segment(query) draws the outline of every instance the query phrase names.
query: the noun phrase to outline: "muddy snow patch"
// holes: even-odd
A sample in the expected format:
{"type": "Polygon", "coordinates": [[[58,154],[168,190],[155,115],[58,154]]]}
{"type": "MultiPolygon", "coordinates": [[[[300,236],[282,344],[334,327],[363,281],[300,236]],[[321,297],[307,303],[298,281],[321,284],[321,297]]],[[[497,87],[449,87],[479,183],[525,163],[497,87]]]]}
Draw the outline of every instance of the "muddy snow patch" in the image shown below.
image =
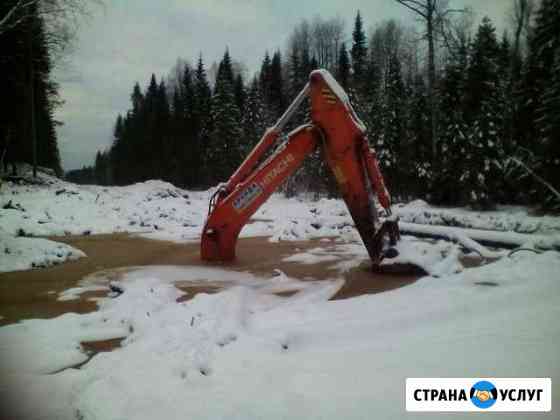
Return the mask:
{"type": "Polygon", "coordinates": [[[315,248],[303,253],[300,253],[292,255],[283,259],[284,262],[292,262],[304,264],[309,264],[309,265],[322,263],[336,261],[340,259],[340,257],[329,252],[329,250],[324,248],[315,248]]]}
{"type": "Polygon", "coordinates": [[[429,241],[409,236],[402,236],[400,242],[399,240],[394,248],[398,251],[398,255],[394,258],[387,258],[382,261],[381,267],[389,267],[400,265],[412,265],[420,268],[430,275],[435,276],[442,276],[457,273],[462,271],[463,267],[459,259],[461,252],[459,245],[446,241],[429,241]]]}
{"type": "Polygon", "coordinates": [[[41,238],[14,237],[0,230],[0,272],[18,271],[36,268],[42,268],[60,264],[67,261],[85,257],[85,253],[75,248],[68,245],[41,238]]]}
{"type": "MultiPolygon", "coordinates": [[[[444,240],[436,241],[421,239],[409,236],[402,236],[395,247],[399,255],[392,259],[387,258],[382,261],[381,266],[389,269],[404,266],[418,267],[426,273],[433,276],[442,276],[460,272],[464,269],[459,259],[463,255],[459,245],[444,240]]],[[[340,243],[330,246],[314,248],[305,252],[295,254],[283,259],[284,262],[296,262],[306,264],[328,264],[330,269],[343,273],[358,267],[370,260],[365,247],[361,242],[353,241],[348,243],[340,243]]]]}

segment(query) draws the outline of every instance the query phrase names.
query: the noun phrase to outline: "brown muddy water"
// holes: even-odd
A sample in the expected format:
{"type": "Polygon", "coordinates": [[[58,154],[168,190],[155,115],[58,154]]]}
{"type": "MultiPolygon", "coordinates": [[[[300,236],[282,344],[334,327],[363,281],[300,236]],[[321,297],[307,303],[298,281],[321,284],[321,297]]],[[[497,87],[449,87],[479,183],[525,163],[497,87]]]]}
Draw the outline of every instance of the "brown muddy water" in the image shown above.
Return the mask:
{"type": "MultiPolygon", "coordinates": [[[[397,275],[373,273],[369,264],[365,260],[362,265],[342,274],[332,267],[334,263],[305,264],[282,261],[285,257],[319,247],[327,249],[334,247],[334,242],[307,241],[270,243],[266,238],[248,238],[239,240],[237,248],[237,258],[235,262],[218,264],[200,261],[198,243],[182,244],[147,239],[125,234],[111,234],[74,237],[59,237],[51,239],[69,244],[85,252],[88,257],[49,268],[0,274],[0,325],[4,325],[30,318],[51,318],[68,312],[85,313],[96,310],[97,306],[93,298],[103,296],[106,292],[87,292],[81,295],[80,299],[68,301],[56,301],[59,293],[77,285],[80,280],[87,276],[100,271],[109,272],[117,268],[153,265],[192,265],[215,266],[267,276],[273,275],[275,269],[282,270],[286,275],[302,280],[322,280],[344,277],[345,284],[333,299],[342,299],[369,293],[378,293],[413,283],[420,276],[416,274],[397,275]]],[[[213,284],[182,284],[178,287],[188,292],[190,297],[198,292],[213,293],[221,288],[213,284]]]]}

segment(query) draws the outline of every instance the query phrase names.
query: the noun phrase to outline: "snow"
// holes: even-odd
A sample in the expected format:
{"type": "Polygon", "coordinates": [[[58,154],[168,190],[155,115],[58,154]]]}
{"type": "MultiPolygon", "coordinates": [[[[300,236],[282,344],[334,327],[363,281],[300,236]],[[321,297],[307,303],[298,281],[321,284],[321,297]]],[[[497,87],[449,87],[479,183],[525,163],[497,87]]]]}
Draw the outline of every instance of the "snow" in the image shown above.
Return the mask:
{"type": "MultiPolygon", "coordinates": [[[[369,418],[374,411],[384,418],[405,418],[403,389],[406,377],[471,376],[551,377],[555,384],[560,378],[557,349],[560,344],[558,271],[560,267],[560,255],[554,251],[541,254],[517,254],[489,265],[438,278],[426,277],[409,286],[381,294],[336,301],[327,300],[342,286],[342,281],[302,282],[282,274],[269,278],[204,267],[154,267],[134,270],[119,281],[125,292],[116,298],[104,298],[97,313],[81,315],[69,314],[50,320],[30,320],[0,328],[0,357],[6,362],[2,378],[4,401],[24,418],[90,419],[277,418],[369,418]],[[172,285],[179,280],[213,281],[220,279],[229,284],[223,291],[211,295],[200,293],[187,302],[176,303],[182,292],[172,285]],[[80,368],[60,370],[88,359],[79,346],[81,341],[125,336],[121,349],[98,354],[80,368]],[[300,285],[301,289],[291,297],[279,297],[271,292],[300,285]],[[484,348],[484,357],[477,357],[484,348]]],[[[554,388],[553,400],[557,401],[560,394],[554,388]]],[[[488,418],[499,418],[495,413],[487,413],[488,418]]]]}
{"type": "MultiPolygon", "coordinates": [[[[149,238],[181,242],[198,241],[202,227],[207,215],[208,201],[214,190],[202,191],[186,191],[162,181],[149,181],[124,187],[78,186],[42,173],[38,184],[5,183],[0,191],[0,250],[13,249],[17,252],[0,254],[0,272],[44,266],[83,256],[80,251],[67,246],[28,237],[48,237],[64,235],[82,235],[127,232],[149,238]]],[[[331,237],[346,242],[360,241],[344,202],[336,199],[321,199],[315,202],[309,197],[302,196],[289,199],[280,194],[274,194],[256,213],[241,233],[240,237],[268,236],[270,241],[292,241],[331,237]]],[[[497,230],[505,233],[519,244],[550,246],[560,243],[560,218],[549,216],[536,217],[529,214],[530,209],[519,207],[503,207],[491,212],[478,212],[462,208],[444,208],[431,206],[421,200],[393,206],[394,214],[400,218],[402,227],[409,223],[433,226],[445,226],[484,230],[497,230]]],[[[488,232],[476,232],[488,238],[495,234],[488,232]]]]}
{"type": "Polygon", "coordinates": [[[409,203],[395,205],[393,210],[399,217],[401,221],[420,224],[430,225],[451,226],[484,230],[492,230],[531,234],[560,235],[560,218],[553,216],[533,216],[529,214],[530,209],[519,206],[499,206],[497,210],[480,212],[458,207],[433,207],[422,200],[416,200],[409,203]]]}
{"type": "Polygon", "coordinates": [[[311,72],[310,78],[313,77],[313,74],[320,74],[323,79],[327,84],[332,92],[338,97],[348,110],[356,123],[362,132],[364,133],[368,130],[365,125],[357,115],[352,107],[351,102],[347,94],[344,90],[330,73],[330,72],[324,69],[318,69],[311,72]]]}
{"type": "Polygon", "coordinates": [[[69,260],[73,260],[87,256],[81,251],[68,245],[41,238],[35,238],[15,237],[6,233],[1,227],[0,230],[0,271],[15,271],[28,270],[34,268],[43,268],[62,263],[69,260]]]}
{"type": "MultiPolygon", "coordinates": [[[[437,225],[453,230],[457,242],[421,240],[404,235],[398,245],[399,257],[383,263],[410,263],[421,266],[429,274],[410,285],[382,293],[335,301],[330,300],[344,284],[343,275],[369,259],[343,202],[333,199],[312,200],[304,196],[288,199],[276,193],[253,217],[241,236],[269,236],[271,241],[319,239],[317,247],[285,257],[284,262],[327,265],[334,277],[324,281],[292,278],[279,271],[269,277],[206,266],[155,266],[96,272],[57,296],[58,301],[74,300],[91,291],[106,291],[108,296],[95,299],[99,310],[88,314],[67,313],[51,320],[29,319],[0,328],[0,400],[14,412],[11,418],[68,420],[182,418],[369,418],[376,412],[381,418],[410,418],[404,410],[405,377],[468,377],[472,376],[551,377],[554,383],[560,382],[559,345],[560,253],[554,252],[512,254],[477,246],[477,252],[497,261],[479,268],[464,268],[461,263],[462,244],[473,246],[462,233],[519,238],[519,244],[550,246],[558,242],[560,218],[531,216],[529,208],[501,207],[493,212],[433,207],[420,200],[393,207],[403,226],[435,230],[437,225]],[[121,348],[93,355],[84,349],[82,342],[122,338],[121,348]],[[217,293],[186,296],[180,286],[218,287],[217,293]]],[[[75,235],[121,232],[180,242],[198,241],[212,191],[189,192],[157,180],[121,187],[76,186],[42,173],[40,185],[5,183],[0,191],[0,251],[0,272],[53,264],[84,255],[78,250],[37,236],[75,235]]],[[[553,388],[553,401],[560,401],[560,390],[553,388]]],[[[495,413],[486,413],[487,418],[499,418],[495,413]]]]}
{"type": "Polygon", "coordinates": [[[198,229],[203,212],[203,202],[208,201],[208,192],[200,193],[183,191],[163,181],[150,181],[125,187],[77,186],[52,178],[53,184],[47,186],[25,185],[9,185],[0,195],[2,204],[10,200],[20,205],[23,210],[3,209],[1,215],[2,225],[14,235],[21,230],[28,235],[41,236],[96,234],[119,232],[154,232],[177,226],[186,225],[183,233],[189,234],[195,225],[198,229]]]}
{"type": "Polygon", "coordinates": [[[338,261],[339,257],[332,254],[323,248],[315,248],[306,252],[292,255],[283,259],[283,261],[288,262],[295,262],[305,264],[315,264],[329,262],[334,261],[338,261]]]}
{"type": "MultiPolygon", "coordinates": [[[[459,259],[462,254],[459,246],[447,241],[427,241],[404,235],[394,248],[399,252],[397,258],[383,259],[381,266],[387,266],[409,264],[422,268],[427,273],[434,276],[440,276],[452,274],[462,271],[463,267],[459,259]]],[[[282,261],[311,265],[316,264],[327,264],[328,268],[337,271],[341,274],[370,261],[365,247],[359,243],[350,242],[348,243],[339,243],[329,247],[318,247],[286,257],[282,261]]]]}
{"type": "Polygon", "coordinates": [[[520,234],[512,232],[499,232],[475,229],[459,229],[451,227],[421,225],[412,223],[400,222],[399,227],[402,232],[419,235],[434,235],[445,238],[459,243],[468,249],[477,252],[482,258],[499,258],[505,255],[506,251],[502,250],[494,251],[488,249],[477,241],[495,244],[506,244],[506,245],[535,249],[560,249],[560,239],[558,236],[546,235],[534,235],[520,234]]]}
{"type": "Polygon", "coordinates": [[[446,241],[428,242],[416,238],[403,235],[395,247],[400,254],[395,258],[383,260],[381,265],[389,266],[397,264],[410,264],[421,268],[427,273],[437,277],[457,273],[463,270],[463,266],[459,260],[461,254],[459,247],[446,241]]]}

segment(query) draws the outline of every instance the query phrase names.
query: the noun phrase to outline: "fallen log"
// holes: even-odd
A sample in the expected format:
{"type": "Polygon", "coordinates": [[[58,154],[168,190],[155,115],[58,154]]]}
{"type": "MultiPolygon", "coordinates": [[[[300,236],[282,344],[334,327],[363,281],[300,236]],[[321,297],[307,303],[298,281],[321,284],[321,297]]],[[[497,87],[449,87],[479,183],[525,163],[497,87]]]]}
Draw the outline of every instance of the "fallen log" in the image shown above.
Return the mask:
{"type": "Polygon", "coordinates": [[[560,235],[541,235],[527,234],[489,230],[418,224],[414,223],[399,222],[399,229],[402,234],[428,238],[449,240],[460,243],[467,248],[472,250],[487,258],[496,258],[504,253],[488,250],[486,246],[498,248],[515,249],[520,247],[539,250],[553,250],[560,251],[560,235]]]}

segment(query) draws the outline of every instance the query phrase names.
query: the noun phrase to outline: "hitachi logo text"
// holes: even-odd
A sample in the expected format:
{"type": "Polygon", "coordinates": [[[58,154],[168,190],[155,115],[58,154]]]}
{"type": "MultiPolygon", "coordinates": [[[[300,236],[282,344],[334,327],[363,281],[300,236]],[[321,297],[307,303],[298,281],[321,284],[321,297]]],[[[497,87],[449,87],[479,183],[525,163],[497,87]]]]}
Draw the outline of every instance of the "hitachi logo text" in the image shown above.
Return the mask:
{"type": "Polygon", "coordinates": [[[295,161],[295,159],[292,154],[288,154],[282,159],[281,159],[275,167],[271,169],[269,173],[265,175],[262,181],[263,188],[267,186],[279,175],[283,172],[286,171],[290,164],[295,161]]]}

